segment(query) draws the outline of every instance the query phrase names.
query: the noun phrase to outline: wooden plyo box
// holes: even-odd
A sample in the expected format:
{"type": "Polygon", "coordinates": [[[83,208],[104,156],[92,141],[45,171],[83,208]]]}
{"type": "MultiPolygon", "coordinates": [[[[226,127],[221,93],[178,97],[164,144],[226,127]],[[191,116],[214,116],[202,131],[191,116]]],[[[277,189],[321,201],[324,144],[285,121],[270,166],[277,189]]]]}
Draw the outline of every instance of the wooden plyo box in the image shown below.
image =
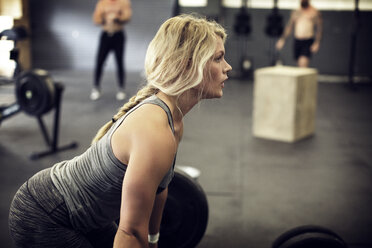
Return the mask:
{"type": "Polygon", "coordinates": [[[315,119],[317,103],[317,78],[318,74],[316,69],[285,66],[276,66],[257,69],[254,73],[253,111],[253,135],[260,138],[270,139],[287,142],[294,142],[313,134],[315,130],[315,119]]]}

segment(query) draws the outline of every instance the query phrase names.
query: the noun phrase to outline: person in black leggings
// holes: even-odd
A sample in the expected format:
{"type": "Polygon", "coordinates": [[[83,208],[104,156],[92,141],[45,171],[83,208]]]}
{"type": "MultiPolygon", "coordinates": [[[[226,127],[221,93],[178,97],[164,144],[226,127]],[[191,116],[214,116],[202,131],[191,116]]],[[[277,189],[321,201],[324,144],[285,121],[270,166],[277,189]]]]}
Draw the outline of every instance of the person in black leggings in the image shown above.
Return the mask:
{"type": "Polygon", "coordinates": [[[104,63],[110,51],[114,51],[117,69],[117,73],[119,90],[116,95],[117,100],[123,100],[125,97],[124,89],[125,85],[125,74],[123,58],[126,38],[124,28],[124,24],[130,20],[132,13],[130,0],[99,0],[94,11],[93,18],[94,23],[102,27],[102,31],[100,36],[99,45],[96,61],[94,76],[94,85],[90,96],[91,100],[96,100],[100,98],[101,94],[101,89],[100,84],[104,63]]]}

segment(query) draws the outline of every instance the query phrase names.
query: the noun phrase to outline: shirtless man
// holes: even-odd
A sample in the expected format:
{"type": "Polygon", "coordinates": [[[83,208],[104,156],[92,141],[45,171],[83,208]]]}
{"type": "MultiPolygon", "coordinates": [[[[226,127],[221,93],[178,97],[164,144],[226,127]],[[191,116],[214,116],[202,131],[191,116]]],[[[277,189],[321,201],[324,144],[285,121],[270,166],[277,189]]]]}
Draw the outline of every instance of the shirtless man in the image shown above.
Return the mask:
{"type": "Polygon", "coordinates": [[[125,83],[125,75],[123,58],[126,36],[125,38],[124,24],[130,20],[132,13],[130,0],[99,0],[96,6],[93,16],[93,21],[96,25],[100,25],[102,29],[96,63],[94,77],[94,85],[90,97],[93,100],[98,100],[101,94],[100,87],[100,81],[101,79],[103,66],[108,54],[111,50],[114,51],[116,60],[118,81],[119,90],[116,95],[117,100],[123,100],[125,97],[124,89],[125,83]]]}
{"type": "Polygon", "coordinates": [[[299,67],[308,67],[312,53],[318,52],[321,38],[322,34],[322,20],[320,12],[316,9],[310,4],[310,0],[301,0],[301,7],[291,13],[291,16],[282,36],[276,43],[276,49],[281,50],[285,43],[286,38],[291,34],[293,27],[294,29],[294,56],[296,60],[299,67]]]}

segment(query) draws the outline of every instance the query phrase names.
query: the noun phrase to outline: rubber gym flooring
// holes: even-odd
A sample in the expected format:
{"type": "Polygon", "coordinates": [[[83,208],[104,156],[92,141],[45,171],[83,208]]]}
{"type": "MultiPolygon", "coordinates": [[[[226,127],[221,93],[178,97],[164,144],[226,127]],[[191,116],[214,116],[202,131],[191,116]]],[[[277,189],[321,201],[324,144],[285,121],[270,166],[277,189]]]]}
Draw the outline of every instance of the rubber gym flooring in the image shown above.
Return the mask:
{"type": "MultiPolygon", "coordinates": [[[[318,94],[318,106],[316,116],[316,130],[313,136],[294,143],[286,143],[256,138],[252,136],[252,82],[229,80],[225,86],[223,99],[204,101],[193,109],[185,118],[184,136],[178,152],[177,164],[193,166],[201,170],[199,181],[207,196],[209,204],[209,220],[206,232],[198,247],[203,248],[236,247],[269,248],[276,237],[289,229],[306,224],[320,225],[331,229],[337,233],[352,247],[372,247],[372,84],[357,84],[356,90],[352,90],[344,83],[319,83],[318,94]]],[[[122,103],[115,100],[116,83],[113,72],[105,72],[103,86],[103,95],[100,100],[93,102],[89,100],[92,79],[91,72],[55,71],[51,72],[55,81],[61,81],[65,86],[59,132],[59,146],[75,141],[79,143],[78,148],[65,151],[33,161],[29,159],[30,153],[45,150],[46,146],[35,118],[22,113],[5,120],[0,127],[0,247],[13,248],[8,234],[7,221],[9,204],[17,188],[34,173],[61,160],[72,158],[85,150],[99,127],[110,119],[122,103]]],[[[127,94],[134,94],[143,80],[139,73],[130,73],[127,77],[127,94]]],[[[53,110],[43,118],[50,130],[53,123],[53,110]]]]}

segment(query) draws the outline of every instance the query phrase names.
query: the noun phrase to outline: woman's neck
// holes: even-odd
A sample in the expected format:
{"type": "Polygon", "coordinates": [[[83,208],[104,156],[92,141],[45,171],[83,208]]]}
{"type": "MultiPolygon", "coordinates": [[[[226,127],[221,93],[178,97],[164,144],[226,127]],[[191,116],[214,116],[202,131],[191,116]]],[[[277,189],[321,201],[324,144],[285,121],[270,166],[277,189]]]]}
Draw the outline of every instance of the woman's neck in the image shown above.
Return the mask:
{"type": "Polygon", "coordinates": [[[158,97],[166,103],[170,107],[173,117],[175,121],[182,121],[184,115],[185,116],[199,101],[199,99],[197,95],[190,90],[180,95],[179,97],[175,96],[170,96],[160,91],[157,94],[158,97]]]}

